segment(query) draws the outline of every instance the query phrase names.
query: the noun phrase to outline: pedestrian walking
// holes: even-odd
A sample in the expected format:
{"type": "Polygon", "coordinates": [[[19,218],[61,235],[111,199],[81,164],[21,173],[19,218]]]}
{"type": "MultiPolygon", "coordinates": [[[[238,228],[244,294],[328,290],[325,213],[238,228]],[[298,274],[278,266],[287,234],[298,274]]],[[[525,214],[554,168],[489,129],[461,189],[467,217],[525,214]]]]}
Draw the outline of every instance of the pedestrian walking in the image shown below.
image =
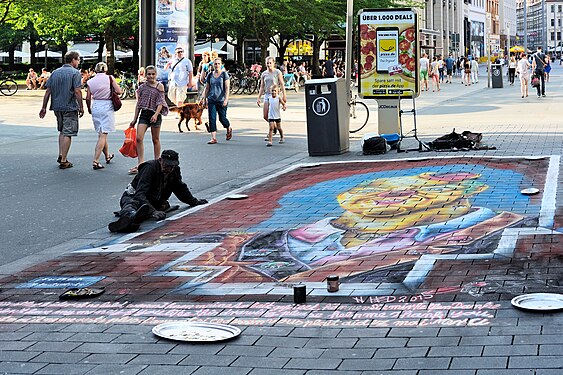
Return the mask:
{"type": "Polygon", "coordinates": [[[439,82],[442,83],[444,82],[445,70],[445,65],[442,55],[438,56],[438,66],[439,78],[439,82]]]}
{"type": "Polygon", "coordinates": [[[433,59],[432,63],[430,65],[430,74],[432,81],[433,92],[438,91],[440,91],[440,82],[439,69],[439,65],[437,56],[434,56],[433,59]]]}
{"type": "MultiPolygon", "coordinates": [[[[274,84],[270,88],[270,95],[267,100],[268,104],[268,116],[269,126],[268,141],[267,146],[270,147],[272,146],[272,140],[274,129],[278,129],[277,130],[280,136],[280,140],[279,143],[281,144],[285,143],[285,139],[283,133],[281,125],[281,109],[286,110],[286,101],[278,95],[279,91],[278,85],[274,84]]],[[[264,104],[266,107],[266,99],[264,104]]]]}
{"type": "Polygon", "coordinates": [[[269,123],[269,102],[268,100],[271,96],[271,89],[274,84],[281,88],[282,100],[286,103],[286,96],[284,80],[282,72],[275,67],[275,59],[270,56],[266,60],[267,69],[260,75],[260,86],[257,100],[257,104],[260,108],[262,95],[263,95],[263,117],[265,121],[269,123]]]}
{"type": "Polygon", "coordinates": [[[478,61],[474,58],[476,57],[472,57],[471,60],[471,81],[474,85],[475,84],[479,82],[478,74],[479,76],[479,68],[478,61]]]}
{"type": "Polygon", "coordinates": [[[522,53],[521,58],[518,62],[517,67],[517,72],[519,76],[521,84],[521,92],[522,98],[528,97],[528,91],[530,79],[530,70],[531,65],[528,60],[526,53],[522,53]]]}
{"type": "Polygon", "coordinates": [[[76,69],[80,63],[80,57],[78,52],[74,51],[68,51],[64,58],[65,64],[53,72],[45,85],[46,89],[42,106],[38,116],[42,119],[46,116],[47,104],[51,98],[51,104],[50,109],[53,110],[57,120],[59,154],[57,161],[60,169],[67,169],[74,166],[67,158],[73,137],[78,135],[79,124],[78,118],[83,116],[84,111],[81,88],[82,82],[81,72],[76,69]]]}
{"type": "Polygon", "coordinates": [[[551,69],[551,59],[549,55],[547,55],[545,59],[546,64],[545,67],[545,81],[548,82],[549,82],[549,77],[551,69]]]}
{"type": "Polygon", "coordinates": [[[158,159],[145,162],[139,165],[139,173],[126,188],[120,199],[120,206],[119,219],[109,224],[108,229],[112,232],[135,232],[143,221],[152,218],[159,220],[164,219],[171,207],[168,200],[173,194],[182,202],[192,206],[207,204],[207,200],[195,198],[185,183],[183,182],[179,165],[179,154],[173,150],[164,150],[158,159]]]}
{"type": "Polygon", "coordinates": [[[97,170],[105,168],[99,161],[102,151],[105,157],[106,164],[109,164],[114,157],[113,153],[109,154],[109,148],[107,140],[108,133],[115,131],[115,121],[113,104],[111,98],[111,86],[117,94],[121,94],[121,89],[113,76],[107,74],[108,67],[105,63],[99,62],[95,67],[96,75],[88,81],[86,96],[86,101],[88,112],[92,115],[92,119],[95,131],[98,133],[98,139],[95,148],[93,162],[93,169],[97,170]]]}
{"type": "Polygon", "coordinates": [[[453,72],[455,67],[455,65],[454,58],[453,60],[451,53],[445,60],[446,69],[447,77],[446,83],[452,83],[453,72]]]}
{"type": "Polygon", "coordinates": [[[517,62],[515,56],[511,56],[509,62],[508,67],[509,79],[510,85],[513,85],[514,83],[516,70],[517,66],[517,62]]]}
{"type": "MultiPolygon", "coordinates": [[[[464,73],[463,78],[464,76],[465,82],[465,86],[470,86],[471,84],[471,63],[468,57],[464,57],[463,63],[464,73]]],[[[464,83],[463,81],[462,79],[462,83],[464,83]]]]}
{"type": "Polygon", "coordinates": [[[217,129],[216,119],[217,121],[217,114],[220,122],[227,131],[226,136],[227,141],[231,140],[233,132],[229,121],[227,118],[227,109],[229,98],[230,83],[228,73],[222,69],[222,61],[220,58],[216,58],[213,62],[214,66],[213,72],[207,75],[206,84],[203,96],[204,98],[204,102],[208,108],[209,127],[208,131],[211,133],[211,140],[206,143],[211,144],[218,144],[216,137],[217,129]]]}
{"type": "Polygon", "coordinates": [[[423,53],[422,57],[419,62],[420,66],[420,82],[421,90],[429,91],[429,86],[428,82],[429,76],[430,64],[427,53],[423,53]]]}
{"type": "Polygon", "coordinates": [[[210,52],[203,52],[202,57],[202,61],[199,63],[196,78],[197,76],[198,90],[198,100],[202,100],[205,87],[205,82],[209,67],[210,57],[210,52]]]}
{"type": "Polygon", "coordinates": [[[184,56],[184,49],[178,46],[175,50],[175,57],[168,62],[165,67],[165,70],[171,69],[168,82],[168,98],[178,106],[183,104],[187,95],[187,91],[193,89],[195,86],[193,82],[193,66],[191,61],[184,56]]]}
{"type": "Polygon", "coordinates": [[[545,97],[545,73],[546,59],[546,55],[542,51],[542,47],[537,47],[537,51],[532,57],[532,69],[534,73],[540,80],[540,85],[536,87],[537,89],[537,94],[538,98],[545,97]]]}
{"type": "Polygon", "coordinates": [[[164,85],[156,80],[157,71],[155,66],[150,65],[146,67],[146,71],[147,81],[138,87],[138,98],[135,110],[134,118],[129,127],[135,127],[137,124],[137,147],[138,161],[137,165],[129,170],[129,174],[134,174],[138,173],[138,166],[144,162],[144,137],[147,131],[150,127],[151,133],[155,160],[159,157],[161,148],[160,141],[160,132],[162,121],[162,116],[168,115],[168,108],[165,97],[164,85]]]}

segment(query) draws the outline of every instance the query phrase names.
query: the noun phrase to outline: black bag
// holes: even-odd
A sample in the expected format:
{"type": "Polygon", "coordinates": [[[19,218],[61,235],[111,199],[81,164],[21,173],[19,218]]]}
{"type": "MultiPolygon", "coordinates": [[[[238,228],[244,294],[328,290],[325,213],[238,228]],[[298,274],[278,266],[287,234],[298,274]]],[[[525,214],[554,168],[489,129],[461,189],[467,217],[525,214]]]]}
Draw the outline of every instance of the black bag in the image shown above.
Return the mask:
{"type": "Polygon", "coordinates": [[[376,137],[371,137],[364,140],[362,148],[363,150],[363,154],[366,155],[384,154],[387,150],[387,143],[384,138],[379,136],[374,136],[376,137]]]}
{"type": "MultiPolygon", "coordinates": [[[[470,149],[474,147],[476,142],[468,138],[461,134],[456,133],[454,128],[454,130],[452,133],[442,136],[429,143],[429,147],[434,150],[462,149],[470,149]]],[[[475,133],[467,132],[476,135],[480,133],[475,133]]]]}

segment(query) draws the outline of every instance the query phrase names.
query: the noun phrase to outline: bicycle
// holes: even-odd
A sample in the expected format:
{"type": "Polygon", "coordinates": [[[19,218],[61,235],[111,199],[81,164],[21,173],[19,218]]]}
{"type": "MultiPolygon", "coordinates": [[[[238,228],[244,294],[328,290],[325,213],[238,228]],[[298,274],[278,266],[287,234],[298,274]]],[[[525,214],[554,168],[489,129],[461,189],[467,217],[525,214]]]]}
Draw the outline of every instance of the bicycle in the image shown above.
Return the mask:
{"type": "Polygon", "coordinates": [[[368,107],[364,102],[357,100],[358,96],[356,94],[351,97],[349,104],[350,108],[350,116],[349,133],[355,133],[363,129],[368,122],[369,118],[369,111],[368,107]]]}
{"type": "Polygon", "coordinates": [[[15,94],[18,90],[18,87],[16,82],[10,78],[1,78],[1,72],[0,75],[0,93],[5,96],[11,96],[15,94]]]}
{"type": "Polygon", "coordinates": [[[135,98],[136,91],[138,87],[137,79],[133,76],[129,76],[125,74],[124,73],[121,77],[121,81],[119,85],[122,91],[120,95],[121,100],[122,99],[126,99],[127,97],[131,98],[135,98]]]}

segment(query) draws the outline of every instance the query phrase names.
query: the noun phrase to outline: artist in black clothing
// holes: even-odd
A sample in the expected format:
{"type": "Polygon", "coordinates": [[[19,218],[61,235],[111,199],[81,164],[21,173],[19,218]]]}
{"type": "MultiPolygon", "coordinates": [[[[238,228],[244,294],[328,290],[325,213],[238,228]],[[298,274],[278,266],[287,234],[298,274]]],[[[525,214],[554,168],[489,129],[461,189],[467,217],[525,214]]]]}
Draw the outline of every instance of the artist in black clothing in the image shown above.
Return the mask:
{"type": "Polygon", "coordinates": [[[179,164],[178,153],[172,150],[164,150],[159,159],[145,162],[138,166],[138,173],[133,180],[127,187],[120,200],[121,211],[117,214],[120,218],[116,221],[109,224],[108,229],[112,232],[132,232],[137,231],[141,222],[151,217],[160,220],[166,218],[166,212],[170,207],[168,200],[173,193],[181,202],[194,206],[209,203],[204,199],[198,199],[193,196],[187,186],[182,180],[179,164]]]}

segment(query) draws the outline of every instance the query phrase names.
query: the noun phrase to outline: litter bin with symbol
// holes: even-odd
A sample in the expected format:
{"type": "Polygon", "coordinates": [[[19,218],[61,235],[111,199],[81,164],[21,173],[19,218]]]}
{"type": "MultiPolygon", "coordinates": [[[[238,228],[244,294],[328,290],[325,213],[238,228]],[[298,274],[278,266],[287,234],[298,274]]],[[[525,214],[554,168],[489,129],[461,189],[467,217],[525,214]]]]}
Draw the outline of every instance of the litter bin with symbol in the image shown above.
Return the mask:
{"type": "Polygon", "coordinates": [[[502,65],[500,64],[492,64],[491,67],[492,84],[492,88],[503,88],[503,84],[502,65]]]}
{"type": "Polygon", "coordinates": [[[310,156],[336,155],[348,152],[349,148],[349,109],[347,89],[344,79],[334,78],[325,78],[323,79],[313,79],[306,81],[305,86],[308,150],[310,156]]]}

